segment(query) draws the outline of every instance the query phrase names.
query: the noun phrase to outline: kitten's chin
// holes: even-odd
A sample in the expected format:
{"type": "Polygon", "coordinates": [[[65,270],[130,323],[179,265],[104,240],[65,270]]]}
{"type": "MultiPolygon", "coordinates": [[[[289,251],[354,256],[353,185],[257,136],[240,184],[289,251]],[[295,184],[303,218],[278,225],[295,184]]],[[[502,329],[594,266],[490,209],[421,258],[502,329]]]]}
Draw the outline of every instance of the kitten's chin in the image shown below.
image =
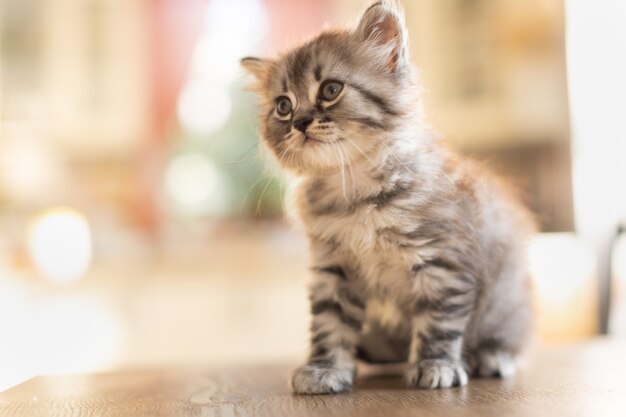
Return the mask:
{"type": "Polygon", "coordinates": [[[330,174],[338,171],[342,169],[351,169],[361,160],[364,153],[361,147],[353,146],[349,146],[350,142],[340,137],[336,137],[329,140],[315,137],[311,135],[311,137],[303,137],[297,141],[297,145],[291,147],[291,152],[285,153],[281,153],[280,149],[274,152],[277,157],[278,162],[282,169],[300,175],[311,175],[330,174]]]}
{"type": "Polygon", "coordinates": [[[289,172],[299,175],[303,176],[318,175],[324,175],[331,174],[340,170],[341,168],[341,164],[317,163],[313,163],[310,161],[302,161],[300,164],[294,161],[290,164],[280,164],[283,170],[289,172]]]}
{"type": "MultiPolygon", "coordinates": [[[[310,158],[302,161],[303,163],[295,164],[289,167],[286,166],[282,167],[286,170],[302,176],[322,176],[331,175],[340,172],[343,168],[347,173],[349,169],[347,162],[341,161],[317,159],[310,158]]],[[[353,163],[352,170],[356,169],[353,163]]]]}
{"type": "MultiPolygon", "coordinates": [[[[311,149],[301,149],[298,153],[293,155],[289,158],[282,158],[282,160],[277,158],[280,168],[285,171],[304,176],[329,174],[337,171],[341,169],[342,164],[338,157],[311,149]]],[[[322,147],[326,145],[321,144],[318,146],[322,147]]]]}

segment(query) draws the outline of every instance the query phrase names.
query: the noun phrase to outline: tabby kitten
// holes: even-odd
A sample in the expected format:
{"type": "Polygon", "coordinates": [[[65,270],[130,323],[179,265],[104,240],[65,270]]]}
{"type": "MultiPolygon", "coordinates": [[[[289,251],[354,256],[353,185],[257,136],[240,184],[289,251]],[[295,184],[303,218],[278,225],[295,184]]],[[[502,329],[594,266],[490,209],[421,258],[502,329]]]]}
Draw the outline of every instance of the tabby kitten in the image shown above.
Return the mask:
{"type": "Polygon", "coordinates": [[[437,388],[466,385],[469,375],[507,377],[515,372],[515,360],[529,335],[530,310],[525,247],[532,225],[528,215],[504,190],[479,167],[454,155],[430,137],[421,123],[419,100],[408,57],[407,33],[399,7],[392,1],[377,1],[367,9],[355,29],[325,31],[307,43],[275,59],[243,58],[242,65],[257,80],[253,87],[260,97],[262,138],[283,169],[297,177],[293,193],[294,206],[309,235],[314,278],[310,291],[312,317],[310,354],[307,364],[295,371],[290,383],[295,394],[335,393],[350,390],[356,377],[356,358],[378,363],[407,361],[406,380],[410,387],[437,388]]]}

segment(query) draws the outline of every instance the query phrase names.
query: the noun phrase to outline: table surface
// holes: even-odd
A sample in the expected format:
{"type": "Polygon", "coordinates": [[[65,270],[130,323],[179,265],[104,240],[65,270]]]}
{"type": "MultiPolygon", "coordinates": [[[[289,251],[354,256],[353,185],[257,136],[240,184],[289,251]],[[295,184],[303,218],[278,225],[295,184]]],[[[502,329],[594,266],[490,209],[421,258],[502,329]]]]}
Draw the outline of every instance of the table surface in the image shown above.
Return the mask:
{"type": "Polygon", "coordinates": [[[33,416],[270,416],[399,416],[407,415],[430,416],[578,416],[626,416],[626,341],[597,339],[574,345],[543,349],[529,356],[527,366],[515,377],[509,380],[472,379],[467,387],[438,390],[413,390],[404,388],[400,376],[369,368],[362,371],[354,392],[340,395],[310,396],[293,396],[287,391],[286,380],[291,366],[275,365],[221,369],[173,369],[132,371],[79,376],[51,376],[35,378],[0,394],[0,416],[22,417],[33,416]]]}

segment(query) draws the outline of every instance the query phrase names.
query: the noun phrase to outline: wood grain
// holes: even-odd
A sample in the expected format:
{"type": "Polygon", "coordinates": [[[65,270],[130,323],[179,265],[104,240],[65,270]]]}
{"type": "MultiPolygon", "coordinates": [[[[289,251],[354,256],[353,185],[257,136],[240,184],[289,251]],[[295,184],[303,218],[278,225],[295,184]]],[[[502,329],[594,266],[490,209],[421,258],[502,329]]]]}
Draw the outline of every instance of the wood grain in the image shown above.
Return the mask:
{"type": "Polygon", "coordinates": [[[511,380],[479,379],[471,380],[468,387],[433,391],[405,390],[399,375],[386,375],[375,368],[364,369],[354,392],[340,395],[307,397],[290,395],[285,384],[290,366],[263,366],[216,370],[192,369],[130,371],[86,376],[53,376],[36,378],[0,394],[0,416],[22,417],[35,416],[127,416],[288,416],[295,417],[318,416],[456,416],[626,416],[626,342],[600,339],[573,346],[543,350],[529,358],[529,366],[511,380]]]}

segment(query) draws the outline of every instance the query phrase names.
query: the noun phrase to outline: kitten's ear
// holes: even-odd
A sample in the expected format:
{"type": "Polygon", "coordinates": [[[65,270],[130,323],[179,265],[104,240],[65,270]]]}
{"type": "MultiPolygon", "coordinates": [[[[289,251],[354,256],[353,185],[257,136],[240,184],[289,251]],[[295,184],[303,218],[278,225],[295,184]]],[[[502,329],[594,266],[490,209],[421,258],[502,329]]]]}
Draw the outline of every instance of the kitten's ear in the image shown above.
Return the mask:
{"type": "Polygon", "coordinates": [[[407,31],[405,25],[403,12],[396,0],[382,0],[374,3],[365,11],[357,27],[356,34],[359,38],[361,42],[368,42],[381,50],[382,58],[386,60],[386,67],[393,72],[408,65],[407,31]]]}
{"type": "Polygon", "coordinates": [[[244,57],[240,62],[242,66],[247,72],[255,77],[256,81],[260,81],[264,79],[269,71],[270,65],[270,61],[264,59],[253,57],[244,57]]]}

